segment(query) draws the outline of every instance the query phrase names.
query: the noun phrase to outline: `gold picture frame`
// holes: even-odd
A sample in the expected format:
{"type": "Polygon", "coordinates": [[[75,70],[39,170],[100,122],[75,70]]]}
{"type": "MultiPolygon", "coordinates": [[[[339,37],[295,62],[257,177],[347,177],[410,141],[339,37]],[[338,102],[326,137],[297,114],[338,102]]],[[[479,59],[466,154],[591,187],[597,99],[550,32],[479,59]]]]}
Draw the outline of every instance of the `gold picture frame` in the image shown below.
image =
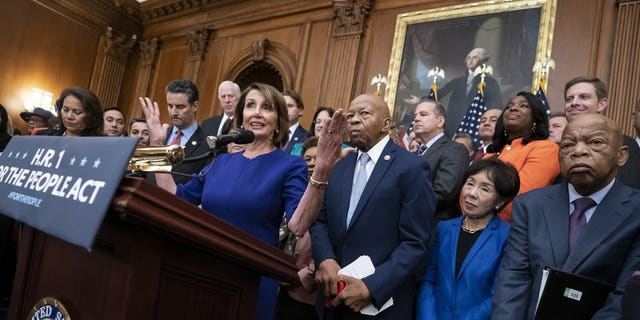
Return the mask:
{"type": "MultiPolygon", "coordinates": [[[[493,67],[494,76],[503,87],[498,88],[502,92],[502,106],[519,91],[536,90],[542,73],[540,70],[532,71],[535,62],[551,59],[551,52],[557,0],[493,0],[399,14],[397,18],[393,44],[387,77],[388,84],[385,90],[385,97],[397,128],[402,129],[413,115],[407,101],[415,104],[416,97],[428,95],[433,78],[420,78],[419,71],[423,77],[428,69],[438,67],[445,70],[446,78],[437,82],[440,88],[456,76],[461,77],[468,72],[464,60],[471,48],[486,47],[490,57],[487,63],[493,67]],[[419,65],[414,71],[413,65],[419,65]]],[[[441,100],[447,109],[447,96],[441,100]]]]}

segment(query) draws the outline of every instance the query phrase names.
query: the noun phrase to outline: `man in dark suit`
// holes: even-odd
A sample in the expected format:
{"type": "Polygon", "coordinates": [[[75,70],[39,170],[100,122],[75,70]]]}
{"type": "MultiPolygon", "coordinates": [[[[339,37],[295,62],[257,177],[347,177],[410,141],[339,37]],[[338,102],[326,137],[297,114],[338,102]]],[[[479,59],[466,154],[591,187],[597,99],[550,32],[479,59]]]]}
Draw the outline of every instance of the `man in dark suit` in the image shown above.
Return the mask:
{"type": "Polygon", "coordinates": [[[289,139],[283,149],[286,153],[290,153],[294,145],[298,143],[303,143],[309,135],[309,132],[302,127],[299,122],[299,118],[303,115],[304,105],[301,96],[296,92],[292,90],[285,90],[283,93],[286,103],[288,112],[289,135],[289,139]]]}
{"type": "Polygon", "coordinates": [[[432,100],[424,99],[417,105],[415,115],[413,130],[423,143],[418,150],[419,155],[423,156],[429,163],[432,183],[437,202],[437,208],[435,214],[434,224],[440,221],[454,218],[457,214],[456,204],[457,192],[461,184],[464,172],[469,163],[469,157],[466,148],[461,144],[454,142],[444,133],[447,115],[442,105],[432,100]]]}
{"type": "MultiPolygon", "coordinates": [[[[584,114],[589,114],[596,113],[603,114],[608,107],[607,91],[604,83],[598,78],[580,76],[570,80],[565,86],[564,94],[565,96],[565,109],[566,117],[569,122],[584,114]]],[[[623,145],[628,148],[629,158],[625,164],[618,170],[617,178],[626,185],[640,190],[640,174],[637,173],[640,168],[640,148],[634,139],[625,135],[623,137],[623,145]]]]}
{"type": "Polygon", "coordinates": [[[233,116],[241,95],[241,91],[239,85],[231,81],[223,81],[218,88],[218,97],[223,111],[222,115],[211,117],[202,122],[201,127],[206,136],[218,136],[222,134],[227,134],[232,127],[233,116]]]}
{"type": "MultiPolygon", "coordinates": [[[[481,80],[481,76],[478,67],[487,62],[490,58],[486,49],[482,48],[475,48],[468,53],[465,59],[465,63],[467,70],[467,74],[463,76],[455,78],[448,82],[438,91],[440,98],[444,97],[451,94],[446,111],[447,111],[447,124],[445,128],[446,134],[452,137],[467,111],[477,92],[477,87],[481,80]]],[[[485,77],[484,98],[485,104],[488,109],[503,109],[504,106],[502,100],[499,84],[494,78],[487,74],[485,77]]]]}
{"type": "Polygon", "coordinates": [[[599,114],[586,114],[571,121],[565,129],[560,144],[559,156],[561,171],[567,182],[531,191],[516,198],[513,204],[511,229],[507,245],[505,261],[499,276],[493,302],[492,319],[533,319],[544,267],[550,267],[600,280],[617,286],[609,294],[606,304],[596,314],[593,319],[619,319],[621,315],[621,300],[626,285],[640,259],[640,191],[626,186],[616,178],[616,171],[628,158],[627,147],[622,145],[622,134],[613,121],[599,114]]]}
{"type": "MultiPolygon", "coordinates": [[[[393,305],[377,315],[376,319],[413,319],[415,288],[420,266],[426,259],[430,223],[435,206],[434,196],[428,181],[428,164],[392,142],[389,137],[391,122],[388,106],[380,96],[362,95],[352,101],[347,114],[348,128],[352,143],[357,146],[359,152],[350,154],[336,164],[330,174],[323,204],[319,216],[311,229],[314,260],[316,264],[316,280],[323,289],[324,296],[331,299],[331,309],[325,309],[323,296],[319,306],[321,313],[330,312],[340,319],[370,319],[358,312],[370,303],[377,309],[393,296],[393,305]],[[376,272],[361,279],[338,274],[339,270],[363,255],[370,256],[376,272]],[[339,279],[346,284],[343,291],[336,296],[339,279]]],[[[326,319],[322,313],[319,318],[326,319]]]]}
{"type": "MultiPolygon", "coordinates": [[[[166,145],[177,144],[183,146],[185,159],[201,155],[211,150],[206,142],[206,136],[196,121],[196,114],[198,106],[199,95],[198,90],[195,84],[188,80],[173,80],[165,87],[167,108],[172,125],[167,132],[166,145]]],[[[198,173],[210,159],[206,158],[201,160],[185,162],[173,166],[172,172],[175,172],[189,175],[198,173]]],[[[175,183],[186,183],[191,177],[182,175],[172,175],[175,183]]]]}

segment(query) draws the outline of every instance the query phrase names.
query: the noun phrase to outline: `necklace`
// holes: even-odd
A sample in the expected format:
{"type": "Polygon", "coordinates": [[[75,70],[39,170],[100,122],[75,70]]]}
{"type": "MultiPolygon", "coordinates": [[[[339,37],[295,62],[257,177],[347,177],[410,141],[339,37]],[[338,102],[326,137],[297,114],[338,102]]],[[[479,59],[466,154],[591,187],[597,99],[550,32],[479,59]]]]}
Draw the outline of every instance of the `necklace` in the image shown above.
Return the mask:
{"type": "Polygon", "coordinates": [[[471,228],[470,228],[464,225],[467,224],[467,218],[463,219],[462,228],[463,231],[468,233],[473,234],[486,228],[486,225],[482,226],[483,227],[471,228]]]}

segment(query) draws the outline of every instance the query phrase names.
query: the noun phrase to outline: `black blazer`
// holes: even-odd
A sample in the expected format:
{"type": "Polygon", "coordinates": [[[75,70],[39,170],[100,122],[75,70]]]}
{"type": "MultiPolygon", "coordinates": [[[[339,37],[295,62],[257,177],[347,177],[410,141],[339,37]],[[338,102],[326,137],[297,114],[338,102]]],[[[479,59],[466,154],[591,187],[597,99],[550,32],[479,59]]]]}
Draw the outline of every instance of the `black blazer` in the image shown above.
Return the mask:
{"type": "MultiPolygon", "coordinates": [[[[206,141],[207,136],[199,126],[184,146],[185,159],[201,155],[209,151],[210,149],[206,141]]],[[[183,163],[173,166],[172,172],[177,172],[187,174],[198,174],[201,170],[211,159],[210,157],[196,161],[183,163]]],[[[172,175],[176,184],[188,182],[191,178],[186,176],[178,175],[172,175]]],[[[174,127],[171,127],[167,133],[167,138],[168,140],[174,127]]],[[[156,179],[149,179],[154,181],[156,179]]]]}
{"type": "Polygon", "coordinates": [[[436,196],[437,206],[434,218],[438,221],[451,219],[459,215],[457,207],[457,197],[458,191],[462,183],[463,174],[469,163],[467,149],[461,144],[453,141],[445,134],[433,143],[425,152],[424,157],[428,162],[430,166],[431,180],[434,192],[436,196]]]}
{"type": "Polygon", "coordinates": [[[627,161],[624,166],[618,168],[617,178],[624,184],[628,186],[636,189],[640,189],[640,175],[638,172],[640,169],[640,148],[634,138],[624,135],[623,138],[623,144],[628,147],[629,157],[627,161]]]}
{"type": "Polygon", "coordinates": [[[221,121],[223,117],[223,115],[218,115],[220,116],[216,116],[208,118],[204,120],[203,121],[200,127],[206,136],[217,136],[217,133],[221,124],[221,121]]]}

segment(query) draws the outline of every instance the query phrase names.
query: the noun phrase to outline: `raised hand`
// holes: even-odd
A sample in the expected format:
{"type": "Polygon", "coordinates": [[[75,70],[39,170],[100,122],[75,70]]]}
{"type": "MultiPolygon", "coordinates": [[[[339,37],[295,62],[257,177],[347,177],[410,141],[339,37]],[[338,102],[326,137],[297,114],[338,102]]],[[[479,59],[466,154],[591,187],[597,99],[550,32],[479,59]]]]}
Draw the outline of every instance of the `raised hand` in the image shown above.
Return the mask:
{"type": "Polygon", "coordinates": [[[150,135],[150,146],[159,146],[164,145],[167,137],[167,128],[161,124],[160,119],[160,115],[159,108],[157,102],[152,102],[150,98],[146,97],[139,97],[140,104],[148,126],[150,135]]]}

